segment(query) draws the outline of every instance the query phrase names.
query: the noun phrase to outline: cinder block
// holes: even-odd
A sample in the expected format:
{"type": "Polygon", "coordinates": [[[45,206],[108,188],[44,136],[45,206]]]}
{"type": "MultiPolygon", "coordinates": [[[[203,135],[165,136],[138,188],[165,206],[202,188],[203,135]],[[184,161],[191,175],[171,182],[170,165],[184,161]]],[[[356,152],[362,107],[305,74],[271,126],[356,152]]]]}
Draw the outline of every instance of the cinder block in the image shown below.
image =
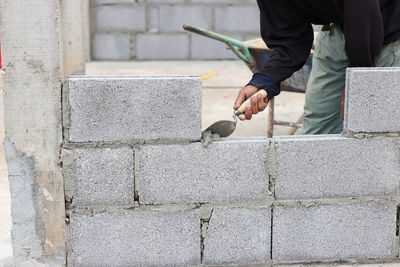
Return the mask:
{"type": "Polygon", "coordinates": [[[72,205],[80,207],[103,206],[131,206],[134,202],[134,153],[132,149],[126,147],[124,148],[82,148],[63,151],[63,163],[65,182],[66,199],[72,200],[72,205]]]}
{"type": "Polygon", "coordinates": [[[208,7],[175,5],[171,6],[160,6],[159,9],[160,23],[159,27],[160,31],[165,32],[175,32],[184,31],[182,27],[183,24],[195,25],[202,28],[209,29],[211,28],[212,20],[212,8],[208,7]]]}
{"type": "Polygon", "coordinates": [[[400,111],[399,107],[400,91],[400,68],[352,68],[347,71],[346,100],[345,123],[345,130],[353,132],[396,132],[400,131],[400,111]]]}
{"type": "Polygon", "coordinates": [[[144,6],[137,5],[131,6],[97,6],[95,9],[95,28],[96,32],[109,32],[113,31],[124,32],[130,32],[145,31],[146,18],[146,14],[144,6]]]}
{"type": "Polygon", "coordinates": [[[244,5],[242,6],[231,6],[219,7],[215,8],[215,27],[217,32],[242,32],[247,34],[252,32],[259,33],[259,16],[260,18],[259,9],[255,6],[248,6],[244,5]]]}
{"type": "Polygon", "coordinates": [[[130,35],[126,34],[98,34],[100,33],[94,35],[92,45],[92,58],[95,60],[127,60],[131,59],[131,46],[130,35]]]}
{"type": "Polygon", "coordinates": [[[273,213],[273,225],[272,258],[274,262],[304,261],[308,262],[313,261],[332,260],[337,261],[355,259],[396,258],[398,254],[398,248],[396,234],[396,203],[392,201],[373,201],[367,202],[311,206],[275,206],[273,213]]]}
{"type": "Polygon", "coordinates": [[[200,222],[198,211],[140,211],[133,210],[122,212],[115,212],[87,215],[74,213],[71,218],[70,227],[70,237],[71,249],[69,255],[69,261],[74,266],[181,266],[200,263],[200,222]]]}
{"type": "Polygon", "coordinates": [[[137,58],[140,59],[147,59],[145,60],[154,59],[158,60],[163,59],[185,59],[189,58],[189,36],[185,34],[138,34],[137,37],[137,58]]]}
{"type": "Polygon", "coordinates": [[[208,264],[250,264],[265,263],[270,261],[271,239],[271,207],[245,207],[241,208],[214,208],[209,224],[204,241],[204,258],[203,263],[208,264]]]}
{"type": "MultiPolygon", "coordinates": [[[[193,34],[191,37],[191,58],[194,59],[236,59],[237,57],[225,44],[218,42],[214,40],[193,34]]],[[[241,36],[237,35],[229,35],[233,38],[241,39],[241,36]]]]}
{"type": "Polygon", "coordinates": [[[158,7],[148,7],[146,10],[146,28],[148,32],[158,32],[159,28],[159,11],[158,7]]]}
{"type": "Polygon", "coordinates": [[[64,124],[66,140],[70,142],[121,142],[166,141],[170,140],[189,141],[199,140],[201,136],[201,80],[197,77],[181,77],[177,76],[165,77],[100,77],[72,76],[64,86],[65,93],[64,98],[64,124]]]}
{"type": "Polygon", "coordinates": [[[323,136],[321,137],[287,138],[276,138],[276,150],[277,168],[275,182],[275,195],[277,199],[302,199],[336,197],[347,197],[381,195],[396,193],[400,187],[400,162],[399,158],[400,138],[371,138],[359,139],[336,136],[323,136]]]}
{"type": "Polygon", "coordinates": [[[140,202],[146,204],[189,203],[234,202],[257,200],[264,200],[269,196],[268,185],[267,155],[269,144],[268,139],[238,139],[215,142],[205,149],[199,142],[188,145],[178,145],[146,146],[139,149],[139,168],[138,172],[139,184],[139,194],[140,202]]]}

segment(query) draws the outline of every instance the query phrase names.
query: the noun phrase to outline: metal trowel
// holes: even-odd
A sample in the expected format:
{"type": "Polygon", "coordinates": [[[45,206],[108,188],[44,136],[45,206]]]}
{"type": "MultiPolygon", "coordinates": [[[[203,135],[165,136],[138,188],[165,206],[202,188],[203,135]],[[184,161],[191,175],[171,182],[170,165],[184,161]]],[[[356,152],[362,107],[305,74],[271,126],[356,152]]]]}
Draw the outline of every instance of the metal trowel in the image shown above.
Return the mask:
{"type": "MultiPolygon", "coordinates": [[[[249,98],[236,110],[233,113],[233,121],[225,120],[220,121],[216,122],[206,129],[205,131],[211,131],[212,134],[217,134],[221,137],[227,137],[229,136],[235,131],[237,123],[237,117],[244,113],[247,107],[247,106],[251,105],[251,98],[249,98]]],[[[267,97],[267,93],[265,90],[261,90],[252,96],[252,97],[261,95],[263,98],[267,97]]]]}

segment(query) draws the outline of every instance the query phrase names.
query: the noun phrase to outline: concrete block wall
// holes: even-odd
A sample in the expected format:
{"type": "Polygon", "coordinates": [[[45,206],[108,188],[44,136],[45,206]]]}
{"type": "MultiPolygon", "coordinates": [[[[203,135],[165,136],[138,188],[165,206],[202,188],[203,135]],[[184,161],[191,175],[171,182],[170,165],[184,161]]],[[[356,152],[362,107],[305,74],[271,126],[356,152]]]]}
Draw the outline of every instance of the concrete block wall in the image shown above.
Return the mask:
{"type": "Polygon", "coordinates": [[[259,36],[259,11],[256,4],[256,0],[123,0],[92,0],[91,5],[92,60],[126,60],[137,59],[141,60],[170,59],[232,59],[237,57],[227,49],[225,44],[183,31],[182,25],[187,24],[200,27],[227,35],[240,40],[252,39],[259,36]]]}
{"type": "MultiPolygon", "coordinates": [[[[390,132],[375,125],[382,117],[371,116],[368,126],[372,130],[352,132],[348,127],[342,135],[320,136],[226,138],[216,141],[205,147],[200,140],[200,117],[187,115],[201,113],[200,79],[195,77],[73,77],[64,85],[64,132],[65,140],[61,159],[64,171],[68,229],[68,266],[216,266],[262,264],[268,266],[292,263],[379,262],[399,262],[400,144],[400,127],[393,127],[390,132]]],[[[354,95],[371,95],[380,82],[377,78],[369,81],[369,87],[351,80],[355,77],[386,77],[391,81],[395,81],[400,69],[351,69],[349,73],[346,110],[354,109],[351,118],[358,118],[370,105],[353,107],[363,98],[350,99],[354,95]]],[[[400,94],[397,82],[389,82],[385,86],[386,94],[395,96],[400,94]]],[[[381,108],[391,112],[397,112],[397,107],[376,105],[378,115],[381,108]]],[[[345,124],[350,125],[349,113],[345,124]]]]}

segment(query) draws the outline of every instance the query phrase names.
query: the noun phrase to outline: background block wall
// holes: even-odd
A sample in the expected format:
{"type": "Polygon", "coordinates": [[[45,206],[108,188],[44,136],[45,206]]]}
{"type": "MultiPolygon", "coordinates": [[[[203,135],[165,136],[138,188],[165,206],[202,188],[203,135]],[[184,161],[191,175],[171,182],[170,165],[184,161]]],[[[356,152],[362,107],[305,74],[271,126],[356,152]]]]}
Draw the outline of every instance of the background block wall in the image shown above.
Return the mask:
{"type": "Polygon", "coordinates": [[[126,0],[92,0],[91,6],[92,52],[92,60],[125,60],[138,59],[143,60],[166,59],[235,59],[236,57],[231,51],[227,50],[225,44],[185,32],[182,28],[183,23],[211,30],[241,40],[247,40],[259,35],[259,11],[255,0],[126,0]],[[210,47],[203,45],[210,43],[210,47]]]}

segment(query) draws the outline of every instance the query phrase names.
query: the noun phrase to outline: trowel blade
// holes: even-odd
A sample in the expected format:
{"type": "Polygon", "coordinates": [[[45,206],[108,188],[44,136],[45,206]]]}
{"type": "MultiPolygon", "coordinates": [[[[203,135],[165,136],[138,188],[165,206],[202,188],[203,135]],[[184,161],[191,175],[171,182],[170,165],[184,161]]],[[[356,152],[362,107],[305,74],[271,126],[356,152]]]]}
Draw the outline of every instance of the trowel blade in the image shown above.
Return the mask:
{"type": "Polygon", "coordinates": [[[229,136],[235,131],[236,127],[236,122],[232,121],[224,120],[223,121],[219,121],[213,124],[205,130],[207,131],[211,131],[212,134],[217,134],[221,137],[227,137],[229,136]]]}

